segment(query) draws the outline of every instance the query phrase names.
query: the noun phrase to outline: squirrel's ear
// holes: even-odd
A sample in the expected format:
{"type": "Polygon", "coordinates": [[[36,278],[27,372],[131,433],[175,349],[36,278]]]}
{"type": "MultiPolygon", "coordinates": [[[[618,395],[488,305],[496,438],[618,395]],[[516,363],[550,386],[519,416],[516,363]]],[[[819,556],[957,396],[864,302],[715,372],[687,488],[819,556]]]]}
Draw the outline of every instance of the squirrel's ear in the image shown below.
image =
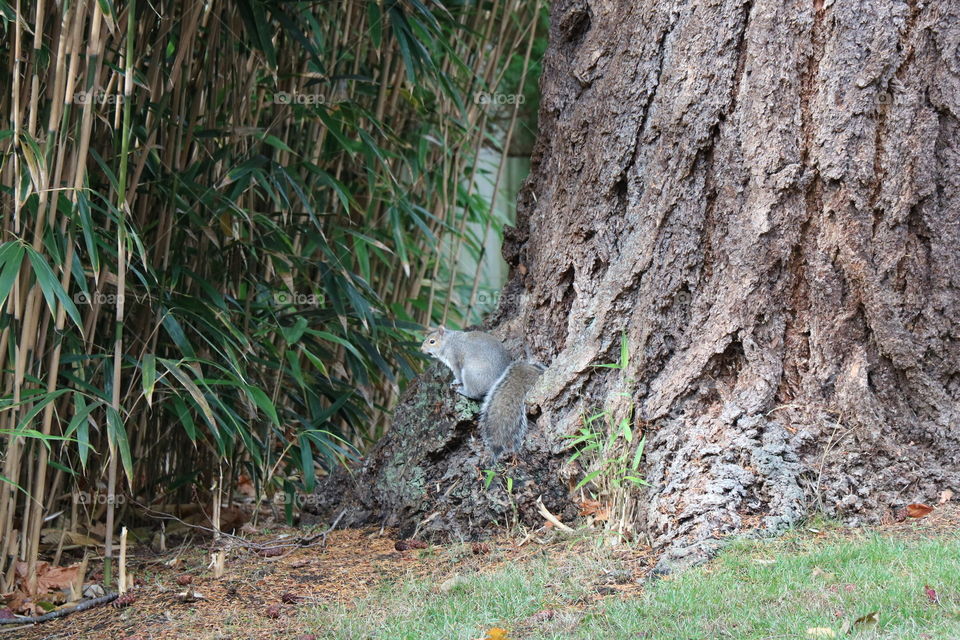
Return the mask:
{"type": "Polygon", "coordinates": [[[444,325],[440,325],[437,330],[437,332],[441,335],[443,335],[445,331],[445,329],[444,325]]]}

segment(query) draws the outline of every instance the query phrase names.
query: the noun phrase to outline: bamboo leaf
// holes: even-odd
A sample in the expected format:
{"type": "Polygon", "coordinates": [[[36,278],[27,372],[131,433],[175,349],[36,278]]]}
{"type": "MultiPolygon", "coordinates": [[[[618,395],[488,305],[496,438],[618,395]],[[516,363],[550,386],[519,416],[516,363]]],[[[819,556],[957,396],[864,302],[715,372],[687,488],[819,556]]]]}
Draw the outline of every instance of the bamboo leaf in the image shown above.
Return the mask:
{"type": "Polygon", "coordinates": [[[638,468],[645,448],[646,436],[644,435],[639,441],[630,466],[631,470],[636,471],[638,468]]]}
{"type": "Polygon", "coordinates": [[[315,485],[315,469],[313,456],[310,439],[304,434],[300,434],[299,439],[299,445],[301,457],[301,468],[303,475],[304,483],[304,487],[307,492],[313,492],[315,485]]]}
{"type": "Polygon", "coordinates": [[[149,406],[152,406],[152,399],[154,388],[156,381],[156,358],[154,354],[146,354],[143,359],[142,366],[142,382],[145,398],[149,406]]]}
{"type": "Polygon", "coordinates": [[[128,437],[122,420],[116,409],[112,406],[106,404],[107,426],[107,430],[111,445],[115,447],[119,451],[122,464],[129,484],[132,488],[133,466],[128,437]]]}
{"type": "Polygon", "coordinates": [[[601,468],[585,475],[583,479],[574,487],[574,490],[582,488],[584,486],[600,475],[603,471],[605,470],[601,468]]]}
{"type": "Polygon", "coordinates": [[[56,311],[56,299],[62,304],[67,314],[82,333],[83,327],[79,312],[44,258],[31,247],[24,246],[37,280],[51,313],[55,315],[56,311]]]}
{"type": "Polygon", "coordinates": [[[10,241],[0,245],[0,280],[0,309],[5,302],[20,271],[24,254],[24,245],[16,241],[10,241]]]}
{"type": "Polygon", "coordinates": [[[75,408],[73,417],[64,433],[68,437],[77,432],[78,454],[81,462],[81,466],[85,469],[91,448],[90,444],[88,422],[90,414],[102,404],[99,402],[92,403],[88,405],[84,396],[82,393],[74,392],[74,402],[75,408]]]}
{"type": "Polygon", "coordinates": [[[159,361],[180,383],[193,399],[203,414],[208,424],[212,429],[216,429],[216,421],[211,407],[197,385],[182,371],[177,363],[161,357],[159,361]]]}

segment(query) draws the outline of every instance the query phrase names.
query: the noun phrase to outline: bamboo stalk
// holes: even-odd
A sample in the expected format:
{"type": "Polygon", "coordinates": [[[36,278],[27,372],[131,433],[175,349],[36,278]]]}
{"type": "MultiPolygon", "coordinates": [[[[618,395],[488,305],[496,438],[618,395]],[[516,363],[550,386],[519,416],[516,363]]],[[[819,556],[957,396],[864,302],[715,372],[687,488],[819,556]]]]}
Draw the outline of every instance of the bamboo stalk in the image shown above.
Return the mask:
{"type": "MultiPolygon", "coordinates": [[[[117,229],[117,292],[115,312],[115,330],[111,404],[117,416],[123,416],[120,400],[123,348],[123,334],[126,288],[127,257],[126,250],[127,241],[126,220],[129,214],[129,198],[127,183],[132,119],[133,68],[135,29],[135,0],[131,0],[128,7],[127,40],[125,59],[124,104],[117,209],[118,220],[117,229]]],[[[117,467],[117,446],[113,437],[108,437],[109,451],[107,494],[107,514],[106,518],[104,579],[109,585],[113,550],[113,536],[116,501],[117,467]]],[[[121,561],[120,587],[125,588],[125,572],[121,561]]],[[[124,526],[121,553],[125,553],[125,537],[126,529],[124,526]]],[[[122,420],[117,426],[118,430],[126,428],[122,420]]]]}
{"type": "MultiPolygon", "coordinates": [[[[12,140],[13,160],[13,195],[14,199],[13,218],[14,233],[19,237],[21,229],[21,191],[20,140],[21,130],[20,105],[20,87],[22,40],[22,21],[21,0],[16,0],[14,36],[14,50],[12,60],[12,96],[10,106],[12,112],[13,136],[12,140]]],[[[8,547],[2,550],[3,557],[0,561],[1,570],[9,552],[16,549],[12,547],[13,533],[13,519],[17,497],[10,483],[2,483],[0,494],[0,539],[7,541],[8,547]]],[[[7,453],[4,465],[4,476],[16,480],[20,476],[21,437],[11,435],[8,439],[7,453]]],[[[19,297],[20,278],[18,278],[7,304],[13,306],[15,319],[19,317],[18,306],[15,302],[19,297]]],[[[16,376],[13,381],[13,393],[15,406],[19,407],[21,389],[16,376]]],[[[19,371],[24,360],[18,344],[15,348],[15,370],[19,371]]],[[[17,408],[8,415],[5,427],[10,428],[16,425],[17,408]]],[[[12,581],[12,572],[7,572],[3,585],[3,591],[9,591],[12,581]]]]}

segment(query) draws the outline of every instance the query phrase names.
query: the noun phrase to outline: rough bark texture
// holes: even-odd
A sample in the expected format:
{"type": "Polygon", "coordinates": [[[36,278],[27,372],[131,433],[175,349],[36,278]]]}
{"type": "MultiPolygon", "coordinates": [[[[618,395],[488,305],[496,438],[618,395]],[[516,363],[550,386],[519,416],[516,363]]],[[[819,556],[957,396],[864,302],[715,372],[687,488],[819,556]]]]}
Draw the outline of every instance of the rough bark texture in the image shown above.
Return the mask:
{"type": "Polygon", "coordinates": [[[646,473],[651,483],[643,526],[656,544],[692,558],[754,514],[774,530],[816,507],[852,519],[876,519],[890,506],[934,498],[944,488],[960,489],[960,127],[960,5],[954,2],[818,0],[589,2],[561,0],[553,5],[551,47],[545,60],[539,141],[532,178],[521,197],[521,223],[504,248],[515,275],[498,317],[508,334],[526,335],[545,360],[555,357],[537,397],[552,441],[575,428],[584,402],[623,404],[613,393],[628,390],[650,424],[646,473]],[[588,365],[614,360],[620,331],[626,331],[634,356],[626,375],[613,377],[588,365]]]}
{"type": "MultiPolygon", "coordinates": [[[[531,176],[520,197],[518,226],[507,235],[503,251],[513,273],[492,323],[515,349],[522,342],[543,362],[552,362],[532,398],[542,411],[527,451],[552,472],[563,458],[561,439],[599,406],[620,413],[632,400],[648,427],[645,475],[651,483],[638,527],[678,563],[704,558],[720,536],[752,525],[776,530],[816,508],[854,521],[878,519],[891,507],[914,501],[934,501],[941,490],[960,485],[960,4],[914,0],[635,0],[615,2],[558,0],[552,6],[550,45],[544,64],[539,134],[531,176]],[[590,366],[616,360],[621,331],[626,333],[633,358],[624,372],[590,366]]],[[[450,516],[452,524],[489,516],[472,508],[450,516]]],[[[434,463],[442,468],[453,449],[434,449],[434,463]]]]}
{"type": "Polygon", "coordinates": [[[476,427],[480,406],[451,390],[452,376],[444,365],[435,364],[408,387],[395,411],[395,419],[389,432],[367,456],[363,464],[350,472],[338,470],[322,484],[305,507],[305,523],[338,519],[341,526],[379,525],[398,528],[398,536],[448,540],[478,539],[493,529],[522,522],[533,525],[538,519],[536,505],[538,498],[555,513],[569,519],[577,515],[558,480],[559,463],[541,434],[530,434],[525,445],[530,449],[513,464],[500,467],[498,474],[489,478],[484,471],[490,467],[490,453],[485,449],[476,427]]]}

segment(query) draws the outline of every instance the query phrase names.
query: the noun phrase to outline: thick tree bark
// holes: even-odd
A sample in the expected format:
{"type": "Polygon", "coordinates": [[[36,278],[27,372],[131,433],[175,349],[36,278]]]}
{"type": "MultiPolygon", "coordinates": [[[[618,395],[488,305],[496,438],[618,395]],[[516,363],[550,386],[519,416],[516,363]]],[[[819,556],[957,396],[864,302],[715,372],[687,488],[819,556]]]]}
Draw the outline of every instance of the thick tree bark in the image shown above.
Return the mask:
{"type": "Polygon", "coordinates": [[[764,526],[777,528],[816,508],[850,518],[878,518],[888,507],[916,500],[934,500],[942,489],[960,490],[960,144],[960,4],[890,0],[588,2],[561,0],[553,5],[551,45],[544,67],[541,127],[532,178],[521,197],[520,225],[504,249],[515,276],[498,316],[509,333],[526,336],[540,354],[556,356],[538,394],[542,426],[557,438],[575,429],[585,400],[615,408],[627,402],[614,394],[627,389],[650,425],[645,474],[652,484],[641,525],[656,543],[687,555],[760,515],[764,526]],[[614,360],[621,330],[626,332],[634,356],[626,375],[614,377],[589,365],[614,360]]]}
{"type": "Polygon", "coordinates": [[[543,362],[552,362],[532,398],[541,411],[529,450],[563,461],[564,437],[601,406],[617,416],[636,406],[649,436],[642,470],[652,486],[641,497],[637,528],[678,562],[702,559],[726,533],[756,526],[776,530],[817,509],[853,520],[876,520],[893,507],[915,501],[934,501],[944,488],[960,492],[960,7],[955,2],[820,0],[636,0],[616,2],[557,0],[552,7],[550,45],[544,63],[539,135],[531,177],[520,197],[518,227],[507,235],[504,252],[513,273],[492,324],[517,352],[522,342],[543,362]],[[623,332],[633,355],[625,372],[590,366],[615,361],[623,332]]]}

